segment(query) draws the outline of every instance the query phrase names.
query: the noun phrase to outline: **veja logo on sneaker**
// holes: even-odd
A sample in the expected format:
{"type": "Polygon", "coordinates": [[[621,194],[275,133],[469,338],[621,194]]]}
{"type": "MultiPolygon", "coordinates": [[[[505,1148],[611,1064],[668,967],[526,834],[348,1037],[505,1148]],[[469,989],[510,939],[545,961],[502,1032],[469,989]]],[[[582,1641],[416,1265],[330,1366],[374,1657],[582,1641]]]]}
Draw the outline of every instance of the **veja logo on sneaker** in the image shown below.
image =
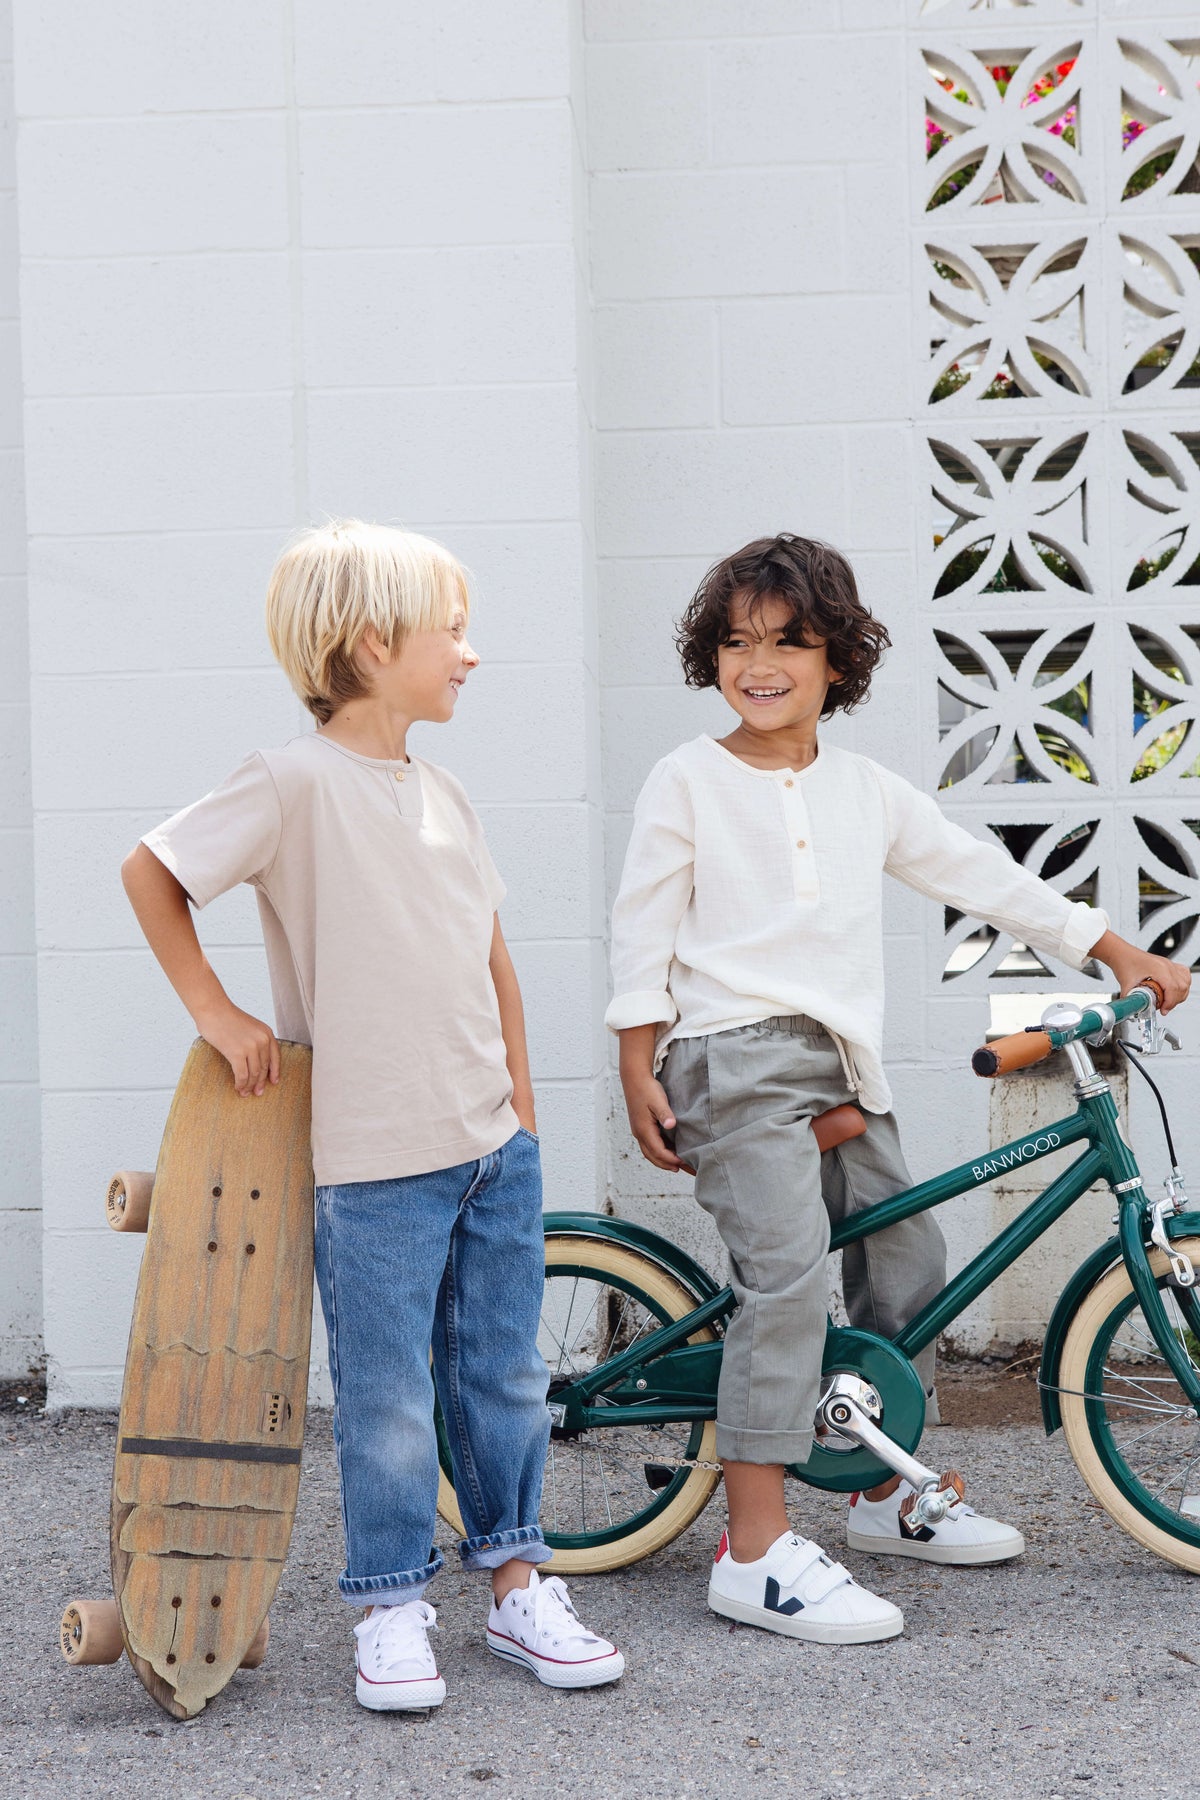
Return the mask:
{"type": "Polygon", "coordinates": [[[780,1604],[780,1585],[774,1577],[768,1577],[765,1582],[764,1595],[764,1609],[790,1618],[803,1609],[804,1603],[795,1596],[780,1604]]]}

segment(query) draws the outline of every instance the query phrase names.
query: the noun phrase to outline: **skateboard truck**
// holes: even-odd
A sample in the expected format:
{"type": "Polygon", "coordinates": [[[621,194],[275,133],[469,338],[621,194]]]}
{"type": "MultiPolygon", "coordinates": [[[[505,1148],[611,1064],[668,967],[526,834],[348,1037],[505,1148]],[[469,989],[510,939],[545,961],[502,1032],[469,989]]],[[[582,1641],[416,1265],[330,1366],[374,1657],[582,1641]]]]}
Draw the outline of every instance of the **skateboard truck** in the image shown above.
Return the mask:
{"type": "Polygon", "coordinates": [[[869,1451],[909,1482],[915,1491],[915,1500],[908,1515],[910,1523],[916,1526],[939,1524],[962,1495],[952,1484],[943,1485],[943,1478],[903,1450],[879,1428],[875,1421],[882,1411],[877,1393],[870,1385],[851,1373],[835,1375],[818,1404],[816,1418],[817,1426],[850,1439],[869,1451]]]}

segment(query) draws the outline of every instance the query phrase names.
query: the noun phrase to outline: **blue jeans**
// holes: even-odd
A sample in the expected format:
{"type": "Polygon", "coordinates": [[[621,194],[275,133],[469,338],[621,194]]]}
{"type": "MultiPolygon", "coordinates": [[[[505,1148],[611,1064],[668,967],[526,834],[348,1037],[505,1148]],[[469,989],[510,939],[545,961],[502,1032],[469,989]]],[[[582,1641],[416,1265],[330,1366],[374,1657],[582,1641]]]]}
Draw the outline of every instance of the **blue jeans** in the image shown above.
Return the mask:
{"type": "Polygon", "coordinates": [[[545,1276],[540,1157],[537,1140],[522,1127],[501,1149],[473,1162],[413,1177],[319,1187],[316,1196],[316,1271],[328,1335],[347,1565],[338,1586],[351,1605],[418,1599],[444,1561],[433,1545],[439,1468],[434,1412],[434,1377],[441,1403],[466,1538],[458,1545],[464,1568],[494,1568],[516,1557],[537,1564],[551,1557],[537,1522],[550,1420],[546,1402],[548,1371],[536,1345],[545,1276]]]}

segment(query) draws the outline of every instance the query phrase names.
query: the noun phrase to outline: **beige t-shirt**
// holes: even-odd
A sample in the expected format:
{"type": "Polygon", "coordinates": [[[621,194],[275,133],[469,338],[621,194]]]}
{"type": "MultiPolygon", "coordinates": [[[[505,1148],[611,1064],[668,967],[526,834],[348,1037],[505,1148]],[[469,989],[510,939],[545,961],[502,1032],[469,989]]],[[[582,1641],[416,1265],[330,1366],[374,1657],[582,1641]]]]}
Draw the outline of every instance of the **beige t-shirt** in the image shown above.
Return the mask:
{"type": "Polygon", "coordinates": [[[505,893],[474,812],[455,777],[416,757],[408,764],[368,759],[311,732],[277,749],[253,753],[223,784],[142,839],[178,880],[198,909],[242,881],[256,889],[280,1036],[313,1044],[313,1151],[316,1182],[324,1185],[416,1175],[474,1160],[498,1149],[518,1128],[489,957],[495,911],[505,893]]]}

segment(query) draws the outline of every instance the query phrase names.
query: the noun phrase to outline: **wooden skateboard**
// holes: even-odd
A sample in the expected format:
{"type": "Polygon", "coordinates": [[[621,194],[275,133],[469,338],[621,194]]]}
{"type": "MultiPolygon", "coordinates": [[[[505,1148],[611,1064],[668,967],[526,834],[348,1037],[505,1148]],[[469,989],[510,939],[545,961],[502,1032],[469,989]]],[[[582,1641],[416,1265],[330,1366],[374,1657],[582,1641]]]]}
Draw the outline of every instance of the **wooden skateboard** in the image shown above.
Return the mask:
{"type": "Polygon", "coordinates": [[[297,1500],[306,1403],[312,1302],[313,1188],[310,1142],[311,1051],[300,1044],[280,1043],[281,1080],[259,1097],[238,1098],[226,1060],[199,1038],[189,1054],[171,1106],[154,1175],[120,1172],[109,1186],[106,1212],[115,1230],[148,1231],[135,1300],[118,1427],[111,1505],[112,1601],[71,1601],[63,1615],[60,1647],[71,1664],[116,1662],[124,1650],[150,1694],[173,1717],[198,1714],[241,1666],[257,1666],[266,1648],[268,1612],[284,1563],[297,1500]]]}

